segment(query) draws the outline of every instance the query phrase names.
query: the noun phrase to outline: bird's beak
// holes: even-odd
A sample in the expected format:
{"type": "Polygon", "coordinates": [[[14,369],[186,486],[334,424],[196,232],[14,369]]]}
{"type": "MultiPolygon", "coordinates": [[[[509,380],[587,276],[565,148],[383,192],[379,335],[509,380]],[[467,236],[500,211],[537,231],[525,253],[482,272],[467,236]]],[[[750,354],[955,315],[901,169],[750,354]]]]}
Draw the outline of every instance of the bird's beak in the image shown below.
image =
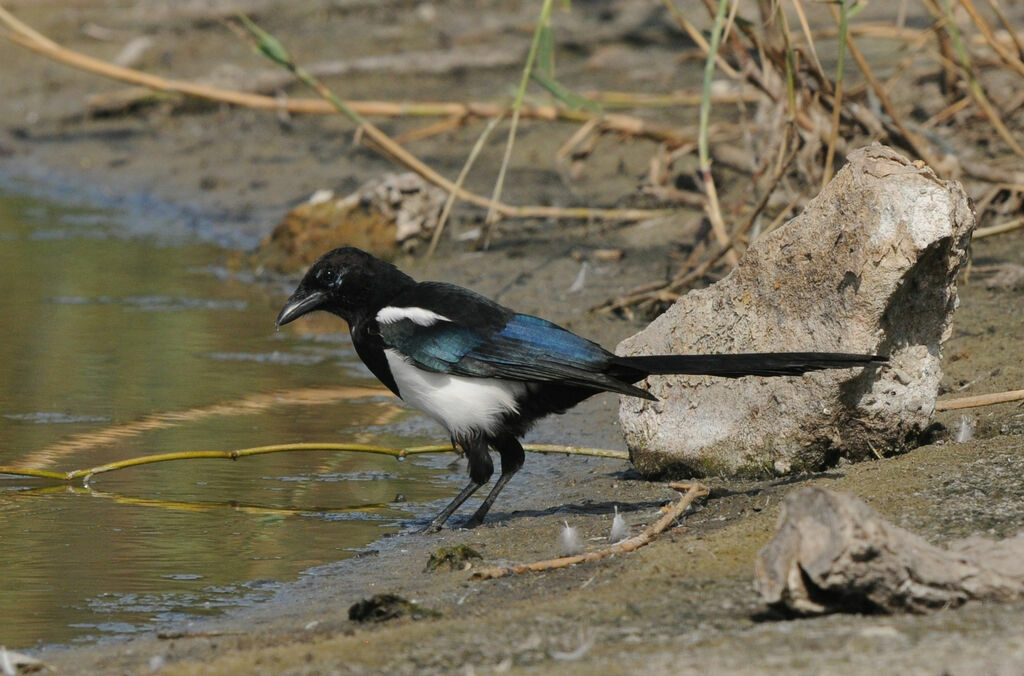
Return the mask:
{"type": "Polygon", "coordinates": [[[315,291],[309,292],[299,289],[291,296],[282,308],[276,320],[276,326],[278,329],[282,326],[308,313],[318,309],[326,297],[326,293],[321,291],[315,291]]]}

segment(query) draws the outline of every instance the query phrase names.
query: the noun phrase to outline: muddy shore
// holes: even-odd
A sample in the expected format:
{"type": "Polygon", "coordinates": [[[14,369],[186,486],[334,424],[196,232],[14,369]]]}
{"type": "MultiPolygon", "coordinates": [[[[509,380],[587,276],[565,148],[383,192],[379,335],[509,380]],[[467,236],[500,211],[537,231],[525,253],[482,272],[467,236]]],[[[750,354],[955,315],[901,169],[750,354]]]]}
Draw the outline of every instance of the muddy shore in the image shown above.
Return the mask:
{"type": "MultiPolygon", "coordinates": [[[[753,556],[771,535],[781,498],[796,486],[816,484],[857,494],[895,523],[938,543],[973,534],[1002,538],[1024,528],[1024,413],[1017,403],[968,411],[978,423],[974,441],[955,445],[949,436],[961,413],[939,414],[935,442],[900,457],[837,467],[821,474],[758,482],[711,479],[712,495],[675,531],[630,555],[542,574],[472,582],[469,570],[423,572],[428,556],[439,546],[465,543],[483,554],[476,567],[530,561],[555,555],[562,521],[569,518],[591,548],[606,536],[617,504],[634,532],[657,517],[657,509],[678,496],[665,485],[639,480],[625,462],[532,455],[482,528],[431,535],[402,534],[382,541],[364,554],[294,582],[262,606],[180,628],[180,633],[46,652],[39,657],[63,673],[264,673],[635,673],[723,672],[738,673],[1018,673],[1024,669],[1024,603],[974,604],[925,616],[835,616],[796,620],[770,614],[753,589],[753,556]],[[378,593],[396,593],[441,616],[400,619],[371,626],[348,621],[350,604],[378,593]]],[[[384,159],[352,144],[350,129],[336,118],[291,118],[221,107],[148,107],[129,114],[97,119],[84,115],[86,96],[122,86],[75,71],[0,40],[5,71],[18,76],[0,79],[0,152],[7,180],[36,180],[60,199],[84,195],[143,215],[152,209],[186,235],[216,240],[240,251],[250,249],[292,205],[320,187],[349,189],[391,167],[384,159]]],[[[524,311],[543,315],[612,346],[641,323],[586,313],[586,309],[666,270],[688,234],[673,222],[616,228],[593,224],[511,223],[486,254],[449,242],[431,265],[407,261],[414,275],[462,283],[524,311]],[[618,247],[626,253],[620,261],[590,260],[588,251],[618,247]],[[570,292],[583,260],[588,262],[584,288],[570,292]]],[[[184,8],[161,14],[153,2],[125,10],[83,0],[71,3],[5,2],[5,6],[61,44],[112,59],[129,38],[144,33],[155,41],[137,67],[177,78],[201,77],[224,62],[258,70],[266,66],[208,16],[184,8]]],[[[242,3],[288,44],[303,44],[304,58],[345,58],[404,49],[430,50],[443,42],[439,22],[453,35],[470,35],[471,18],[440,7],[441,19],[418,14],[412,4],[396,10],[330,8],[330,3],[298,2],[270,11],[271,2],[242,3]],[[341,25],[351,39],[339,45],[341,25]]],[[[1021,388],[1024,377],[1018,346],[1024,344],[1024,299],[1020,290],[994,289],[964,278],[952,337],[945,346],[943,390],[953,397],[1021,388]]],[[[524,130],[509,202],[614,206],[632,193],[649,149],[608,142],[572,185],[540,158],[572,131],[536,125],[524,130]]],[[[445,75],[358,73],[343,81],[351,98],[485,98],[505,95],[516,66],[459,72],[457,97],[445,75]]],[[[604,396],[536,427],[530,440],[621,448],[614,397],[604,396]]],[[[454,175],[477,130],[458,130],[411,147],[432,165],[454,175]]],[[[976,264],[1024,263],[1021,235],[1012,233],[978,241],[971,252],[976,264]]],[[[494,2],[493,13],[509,25],[529,23],[533,9],[494,2]]],[[[647,59],[676,53],[679,46],[653,30],[647,59]]],[[[498,152],[481,163],[472,187],[486,193],[497,162],[498,152]]],[[[606,79],[642,86],[626,68],[593,72],[594,87],[606,79]]],[[[667,65],[653,69],[660,89],[671,89],[676,70],[667,65]]],[[[393,134],[425,123],[404,119],[383,124],[393,134]]],[[[525,46],[530,35],[502,30],[491,34],[525,46]]],[[[466,210],[453,229],[475,227],[479,215],[466,210]]],[[[580,56],[564,65],[588,73],[580,56]]]]}

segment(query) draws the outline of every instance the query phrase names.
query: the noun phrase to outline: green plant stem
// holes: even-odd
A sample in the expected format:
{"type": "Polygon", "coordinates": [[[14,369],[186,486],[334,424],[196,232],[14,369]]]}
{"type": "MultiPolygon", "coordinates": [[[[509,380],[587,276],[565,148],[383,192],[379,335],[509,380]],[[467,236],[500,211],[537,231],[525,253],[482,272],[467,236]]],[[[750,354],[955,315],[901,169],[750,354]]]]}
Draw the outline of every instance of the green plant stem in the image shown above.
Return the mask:
{"type": "MultiPolygon", "coordinates": [[[[272,453],[302,451],[343,451],[386,455],[398,458],[421,454],[454,452],[452,445],[435,445],[401,448],[395,448],[363,444],[335,443],[294,443],[270,445],[229,451],[217,451],[213,450],[176,452],[131,458],[86,469],[79,469],[64,473],[40,469],[0,466],[0,474],[22,476],[68,482],[80,479],[87,483],[94,475],[142,465],[181,460],[208,459],[225,459],[236,460],[240,458],[272,453]]],[[[624,451],[583,447],[540,444],[524,445],[526,451],[544,453],[557,453],[628,460],[630,455],[624,451]]]]}
{"type": "Polygon", "coordinates": [[[946,20],[944,27],[952,40],[963,70],[968,81],[969,89],[977,102],[997,132],[1018,156],[1024,157],[1024,150],[1003,122],[998,112],[989,100],[977,77],[964,41],[954,20],[950,0],[945,0],[944,9],[946,20]]]}
{"type": "Polygon", "coordinates": [[[732,249],[730,238],[726,230],[711,169],[711,161],[709,149],[709,125],[711,106],[711,91],[715,68],[716,57],[721,40],[729,0],[719,0],[713,24],[708,54],[706,58],[699,116],[698,147],[699,171],[706,199],[705,206],[714,235],[725,252],[726,259],[730,266],[735,266],[738,261],[737,253],[732,249]]]}
{"type": "Polygon", "coordinates": [[[540,46],[542,33],[550,24],[550,17],[553,0],[544,0],[524,67],[520,83],[513,102],[511,120],[503,158],[491,197],[491,205],[488,209],[480,237],[477,243],[479,248],[484,248],[488,246],[493,226],[497,222],[499,214],[495,204],[500,203],[506,174],[511,157],[526,90],[540,46]]]}
{"type": "Polygon", "coordinates": [[[843,95],[843,89],[845,62],[845,56],[847,49],[847,44],[849,9],[848,0],[838,0],[839,26],[838,48],[835,85],[834,89],[832,119],[832,126],[829,137],[825,161],[822,174],[822,190],[826,186],[833,176],[834,170],[835,149],[838,141],[843,95]]]}
{"type": "Polygon", "coordinates": [[[715,61],[722,35],[723,27],[729,0],[719,0],[712,28],[708,53],[705,63],[703,79],[702,96],[699,113],[698,156],[701,169],[710,169],[709,136],[708,132],[711,107],[711,91],[715,68],[715,61]]]}

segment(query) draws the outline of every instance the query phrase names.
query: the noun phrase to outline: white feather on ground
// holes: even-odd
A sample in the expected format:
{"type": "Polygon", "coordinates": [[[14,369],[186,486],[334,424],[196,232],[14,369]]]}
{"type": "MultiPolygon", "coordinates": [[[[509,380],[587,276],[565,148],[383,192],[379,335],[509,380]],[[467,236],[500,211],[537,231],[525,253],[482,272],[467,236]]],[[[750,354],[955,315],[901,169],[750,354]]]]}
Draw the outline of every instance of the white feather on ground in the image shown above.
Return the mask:
{"type": "Polygon", "coordinates": [[[627,538],[629,534],[628,527],[620,513],[619,513],[616,505],[614,507],[615,513],[608,541],[613,544],[617,543],[627,538]]]}
{"type": "Polygon", "coordinates": [[[570,556],[582,553],[584,548],[580,537],[576,528],[572,527],[564,520],[565,526],[561,533],[560,540],[561,551],[563,556],[570,556]]]}
{"type": "Polygon", "coordinates": [[[955,439],[956,443],[964,443],[970,441],[973,437],[976,425],[976,423],[973,417],[968,415],[962,415],[958,427],[955,439]]]}

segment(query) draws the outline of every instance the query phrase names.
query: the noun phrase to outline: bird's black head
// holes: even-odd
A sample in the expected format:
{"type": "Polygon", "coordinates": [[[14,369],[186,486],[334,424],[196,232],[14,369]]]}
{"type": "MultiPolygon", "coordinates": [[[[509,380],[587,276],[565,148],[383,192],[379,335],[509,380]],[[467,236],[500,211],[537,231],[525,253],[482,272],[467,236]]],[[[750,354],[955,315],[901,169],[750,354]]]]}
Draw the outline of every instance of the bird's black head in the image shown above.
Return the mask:
{"type": "Polygon", "coordinates": [[[330,312],[341,317],[350,323],[361,315],[367,313],[374,313],[393,295],[414,281],[392,265],[354,247],[342,247],[324,254],[313,264],[279,313],[276,323],[278,328],[308,313],[319,310],[330,312]]]}

